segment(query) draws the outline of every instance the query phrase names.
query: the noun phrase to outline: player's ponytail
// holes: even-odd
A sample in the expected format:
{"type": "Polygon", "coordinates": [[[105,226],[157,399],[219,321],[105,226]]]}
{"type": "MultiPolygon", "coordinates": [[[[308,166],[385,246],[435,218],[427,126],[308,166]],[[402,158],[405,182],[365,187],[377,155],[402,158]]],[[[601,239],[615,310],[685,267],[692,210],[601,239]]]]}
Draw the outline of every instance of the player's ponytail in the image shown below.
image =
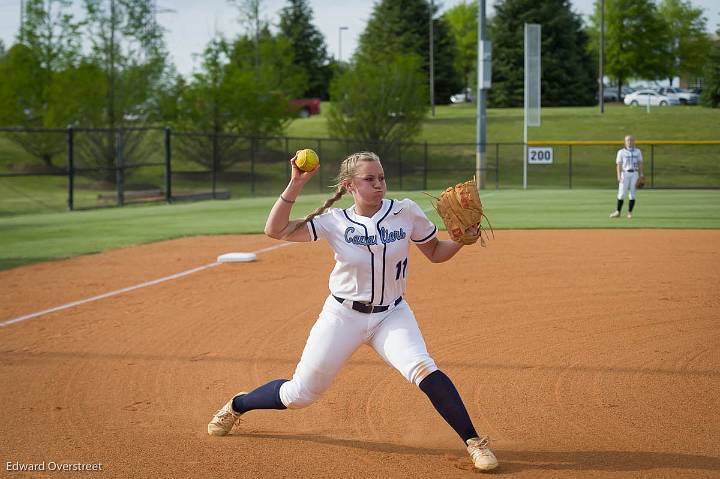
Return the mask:
{"type": "Polygon", "coordinates": [[[327,199],[322,206],[318,208],[310,214],[305,217],[300,223],[296,224],[294,228],[283,236],[285,238],[291,235],[303,227],[314,218],[322,214],[343,196],[347,191],[344,186],[340,186],[337,190],[335,194],[327,199]]]}
{"type": "Polygon", "coordinates": [[[322,214],[343,196],[347,191],[345,183],[354,176],[357,168],[357,163],[361,161],[365,161],[369,162],[374,161],[380,163],[380,160],[376,153],[364,151],[352,154],[344,159],[340,166],[338,174],[335,179],[336,183],[333,187],[336,191],[334,195],[328,198],[323,205],[308,215],[289,232],[284,237],[290,236],[316,217],[322,214]]]}

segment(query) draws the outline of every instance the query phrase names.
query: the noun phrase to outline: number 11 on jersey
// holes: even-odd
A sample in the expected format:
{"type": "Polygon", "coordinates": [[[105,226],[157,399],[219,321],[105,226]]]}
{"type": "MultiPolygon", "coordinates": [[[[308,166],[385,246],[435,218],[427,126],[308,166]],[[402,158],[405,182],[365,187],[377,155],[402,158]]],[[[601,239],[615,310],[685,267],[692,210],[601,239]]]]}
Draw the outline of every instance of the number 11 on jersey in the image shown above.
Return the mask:
{"type": "Polygon", "coordinates": [[[405,278],[406,274],[406,270],[407,264],[408,259],[406,257],[403,261],[399,261],[396,265],[396,280],[399,280],[402,273],[402,277],[405,278]]]}

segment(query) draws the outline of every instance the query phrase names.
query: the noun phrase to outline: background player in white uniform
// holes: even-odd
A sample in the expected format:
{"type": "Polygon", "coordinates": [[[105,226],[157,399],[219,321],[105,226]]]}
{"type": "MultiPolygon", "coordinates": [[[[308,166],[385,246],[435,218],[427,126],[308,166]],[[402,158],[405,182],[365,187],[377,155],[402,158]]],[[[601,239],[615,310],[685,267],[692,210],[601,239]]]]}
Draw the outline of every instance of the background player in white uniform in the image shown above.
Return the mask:
{"type": "Polygon", "coordinates": [[[409,381],[418,386],[429,398],[435,408],[463,440],[476,468],[483,470],[495,469],[497,461],[487,445],[487,438],[478,436],[460,396],[452,382],[437,366],[429,354],[413,313],[403,298],[409,266],[409,246],[412,241],[431,262],[444,262],[453,257],[462,246],[450,240],[438,240],[436,227],[414,201],[385,199],[386,187],[382,165],[374,153],[362,152],[351,155],[342,162],[337,179],[337,192],[312,214],[301,220],[289,220],[292,205],[305,184],[318,171],[305,172],[297,168],[292,158],[292,179],[272,208],[265,227],[266,234],[274,238],[300,242],[327,240],[334,251],[336,263],[329,280],[330,293],[310,333],[300,360],[291,380],[280,379],[272,381],[248,393],[239,393],[219,410],[208,425],[210,435],[227,435],[243,413],[255,409],[279,409],[307,407],[317,400],[329,387],[343,365],[362,343],[370,346],[409,381]],[[355,204],[348,209],[328,208],[346,192],[352,194],[355,204]]]}
{"type": "Polygon", "coordinates": [[[631,135],[627,135],[624,140],[626,146],[618,151],[616,157],[616,171],[618,183],[617,203],[616,210],[610,214],[610,218],[616,218],[620,216],[622,210],[625,194],[628,193],[629,199],[628,212],[627,217],[632,219],[632,213],[635,205],[636,185],[637,179],[644,176],[643,171],[643,159],[641,151],[635,147],[635,138],[631,135]]]}

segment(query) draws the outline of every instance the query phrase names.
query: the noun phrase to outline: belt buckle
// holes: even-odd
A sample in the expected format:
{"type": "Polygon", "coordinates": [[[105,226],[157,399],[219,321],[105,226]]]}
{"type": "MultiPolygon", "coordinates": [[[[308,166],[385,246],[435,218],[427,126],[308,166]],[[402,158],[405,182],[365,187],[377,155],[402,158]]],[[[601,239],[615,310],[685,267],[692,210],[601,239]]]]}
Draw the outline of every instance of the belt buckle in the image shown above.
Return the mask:
{"type": "Polygon", "coordinates": [[[353,301],[352,309],[367,314],[369,314],[373,312],[373,305],[370,304],[357,301],[353,301]]]}

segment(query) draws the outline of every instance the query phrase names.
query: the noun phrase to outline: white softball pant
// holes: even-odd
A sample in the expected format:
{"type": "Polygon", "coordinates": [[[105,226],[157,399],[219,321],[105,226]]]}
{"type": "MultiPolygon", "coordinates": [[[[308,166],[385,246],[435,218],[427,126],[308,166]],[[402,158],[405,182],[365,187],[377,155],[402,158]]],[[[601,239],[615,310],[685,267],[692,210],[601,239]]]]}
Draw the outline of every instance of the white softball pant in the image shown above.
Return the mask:
{"type": "Polygon", "coordinates": [[[627,191],[629,195],[629,199],[635,199],[636,187],[636,182],[638,178],[638,171],[630,173],[631,172],[622,172],[621,177],[621,181],[619,182],[617,199],[623,199],[627,191]]]}
{"type": "Polygon", "coordinates": [[[292,379],[280,387],[280,399],[287,408],[295,409],[309,406],[319,398],[330,386],[343,365],[362,344],[368,344],[389,364],[399,371],[408,381],[418,385],[427,376],[438,369],[427,351],[425,343],[412,311],[404,300],[384,312],[369,314],[359,312],[329,296],[324,305],[318,319],[311,330],[303,352],[292,379]]]}

